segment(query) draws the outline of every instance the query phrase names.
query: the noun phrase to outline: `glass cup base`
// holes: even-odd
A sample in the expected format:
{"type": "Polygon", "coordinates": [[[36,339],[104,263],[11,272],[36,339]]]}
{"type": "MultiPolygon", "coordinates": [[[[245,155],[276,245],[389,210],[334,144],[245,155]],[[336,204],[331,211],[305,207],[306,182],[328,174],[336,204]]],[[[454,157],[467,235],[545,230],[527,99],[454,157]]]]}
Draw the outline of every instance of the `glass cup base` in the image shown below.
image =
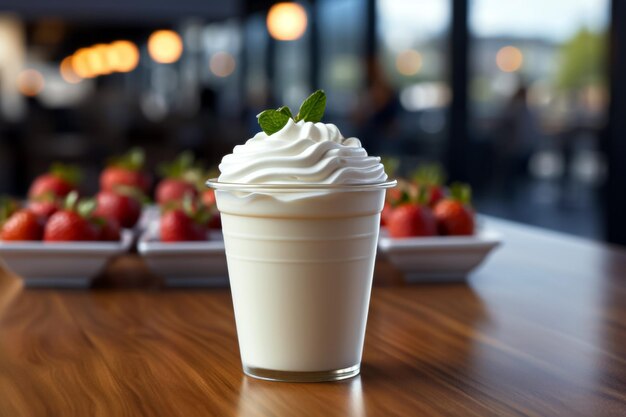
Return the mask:
{"type": "Polygon", "coordinates": [[[293,371],[281,371],[250,367],[243,365],[243,370],[246,375],[259,379],[271,381],[284,382],[323,382],[338,381],[354,377],[360,373],[360,363],[351,367],[336,370],[307,372],[293,371]]]}

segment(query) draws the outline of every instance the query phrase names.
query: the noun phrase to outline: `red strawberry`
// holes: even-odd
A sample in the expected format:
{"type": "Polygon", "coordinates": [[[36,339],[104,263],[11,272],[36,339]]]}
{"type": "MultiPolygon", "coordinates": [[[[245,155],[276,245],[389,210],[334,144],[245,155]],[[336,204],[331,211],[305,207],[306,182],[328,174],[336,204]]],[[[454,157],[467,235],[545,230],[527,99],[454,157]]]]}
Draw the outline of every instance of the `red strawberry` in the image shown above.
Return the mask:
{"type": "Polygon", "coordinates": [[[429,188],[429,201],[428,203],[430,207],[434,207],[438,202],[442,200],[445,196],[444,188],[442,186],[438,185],[431,185],[429,188]]]}
{"type": "Polygon", "coordinates": [[[213,189],[206,189],[202,194],[201,199],[202,197],[202,202],[206,207],[210,207],[216,204],[216,202],[215,193],[213,189]]]}
{"type": "Polygon", "coordinates": [[[141,214],[141,202],[135,194],[137,192],[124,187],[116,187],[114,191],[108,190],[104,190],[99,192],[96,197],[97,205],[96,214],[100,216],[113,218],[119,223],[121,227],[128,228],[134,227],[138,220],[141,214]]]}
{"type": "Polygon", "coordinates": [[[112,159],[107,167],[102,172],[100,176],[100,188],[106,191],[110,191],[119,186],[124,186],[137,188],[141,190],[144,194],[148,194],[151,182],[149,174],[143,171],[145,156],[143,150],[136,148],[132,148],[127,154],[112,159]]]}
{"type": "Polygon", "coordinates": [[[99,240],[104,241],[119,241],[121,237],[120,228],[118,221],[110,217],[95,216],[92,222],[95,223],[99,230],[99,240]]]}
{"type": "Polygon", "coordinates": [[[12,214],[4,224],[0,230],[0,240],[11,241],[25,241],[40,240],[42,239],[43,229],[38,216],[28,209],[22,209],[12,214]]]}
{"type": "Polygon", "coordinates": [[[211,216],[207,226],[211,229],[217,229],[221,230],[222,227],[221,222],[221,217],[216,205],[215,193],[213,189],[207,189],[202,193],[201,198],[202,204],[211,212],[211,216]]]}
{"type": "Polygon", "coordinates": [[[160,223],[160,227],[161,241],[166,242],[195,241],[207,240],[207,224],[211,213],[199,205],[195,203],[191,195],[187,194],[183,199],[182,204],[164,212],[161,216],[160,223]]]}
{"type": "Polygon", "coordinates": [[[161,205],[173,201],[179,201],[188,193],[196,197],[198,193],[195,185],[182,179],[168,178],[161,180],[156,189],[156,202],[161,205]]]}
{"type": "Polygon", "coordinates": [[[211,229],[216,229],[220,230],[222,229],[221,218],[220,213],[216,211],[212,213],[211,217],[208,223],[208,228],[211,229]]]}
{"type": "Polygon", "coordinates": [[[430,208],[426,205],[415,204],[407,203],[395,208],[389,219],[388,226],[389,233],[391,237],[396,238],[423,236],[434,236],[437,232],[436,221],[430,208]]]}
{"type": "Polygon", "coordinates": [[[203,178],[202,168],[195,164],[195,158],[191,152],[185,151],[180,154],[176,159],[169,163],[164,163],[159,166],[159,173],[164,179],[158,184],[156,191],[156,200],[158,204],[165,204],[172,201],[180,201],[186,194],[190,194],[195,198],[198,194],[198,188],[202,186],[203,178]]]}
{"type": "Polygon", "coordinates": [[[426,188],[428,196],[427,202],[429,206],[433,207],[439,201],[445,197],[445,193],[442,185],[445,179],[445,173],[441,166],[437,164],[428,164],[422,166],[418,169],[415,172],[412,176],[413,181],[417,186],[419,192],[423,186],[426,188]]]}
{"type": "Polygon", "coordinates": [[[60,210],[51,216],[45,227],[44,234],[44,241],[56,242],[69,241],[94,241],[98,240],[98,230],[90,221],[75,211],[67,210],[60,210]]]}
{"type": "Polygon", "coordinates": [[[41,175],[36,178],[31,185],[28,194],[29,199],[35,199],[43,195],[48,194],[58,197],[64,197],[72,191],[76,190],[81,175],[79,169],[73,166],[58,164],[53,164],[49,172],[41,175]]]}
{"type": "Polygon", "coordinates": [[[57,203],[53,201],[36,200],[28,202],[27,208],[35,213],[38,217],[44,221],[44,222],[48,220],[51,215],[58,211],[59,207],[57,203]]]}
{"type": "Polygon", "coordinates": [[[160,221],[160,225],[161,241],[166,242],[195,241],[206,240],[206,227],[198,223],[181,209],[175,209],[162,214],[160,221]]]}
{"type": "Polygon", "coordinates": [[[393,208],[390,202],[385,202],[381,213],[380,224],[381,226],[385,226],[388,225],[390,217],[393,212],[393,208]]]}
{"type": "Polygon", "coordinates": [[[456,184],[451,187],[451,197],[438,202],[434,209],[434,213],[437,221],[438,230],[441,235],[473,235],[475,227],[474,213],[469,205],[470,197],[470,189],[467,185],[456,184]]]}

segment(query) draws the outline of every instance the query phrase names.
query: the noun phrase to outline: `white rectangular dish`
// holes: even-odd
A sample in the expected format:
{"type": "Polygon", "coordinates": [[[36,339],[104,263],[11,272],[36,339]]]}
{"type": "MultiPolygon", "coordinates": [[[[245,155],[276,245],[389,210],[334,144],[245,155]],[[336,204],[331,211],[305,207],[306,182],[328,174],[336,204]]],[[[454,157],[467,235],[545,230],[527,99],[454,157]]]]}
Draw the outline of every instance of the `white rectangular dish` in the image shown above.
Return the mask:
{"type": "Polygon", "coordinates": [[[399,239],[391,238],[383,230],[378,242],[380,254],[384,256],[397,268],[404,273],[405,279],[409,282],[460,282],[465,280],[468,274],[478,266],[486,258],[488,254],[502,242],[501,237],[497,232],[485,228],[473,236],[420,237],[399,239]]]}
{"type": "Polygon", "coordinates": [[[138,252],[144,259],[151,271],[162,278],[167,286],[176,287],[205,287],[228,286],[228,272],[223,239],[220,232],[210,232],[210,240],[197,242],[176,242],[168,243],[159,241],[158,221],[151,224],[141,236],[138,243],[138,252]]]}
{"type": "Polygon", "coordinates": [[[31,242],[0,242],[0,257],[7,269],[22,278],[26,287],[42,287],[83,288],[88,287],[96,276],[103,270],[107,263],[113,256],[127,252],[130,248],[133,240],[133,232],[129,230],[122,230],[120,242],[61,242],[55,243],[35,241],[31,242]]]}

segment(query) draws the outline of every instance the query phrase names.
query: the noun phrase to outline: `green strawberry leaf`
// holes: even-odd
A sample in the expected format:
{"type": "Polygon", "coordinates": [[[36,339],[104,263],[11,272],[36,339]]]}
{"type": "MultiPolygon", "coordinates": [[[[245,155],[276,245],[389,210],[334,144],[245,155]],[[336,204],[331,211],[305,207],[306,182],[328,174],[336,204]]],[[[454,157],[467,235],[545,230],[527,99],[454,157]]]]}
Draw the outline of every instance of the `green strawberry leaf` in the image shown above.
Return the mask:
{"type": "Polygon", "coordinates": [[[429,193],[429,187],[424,186],[420,186],[418,189],[417,196],[416,200],[418,205],[427,205],[428,203],[430,194],[429,193]]]}
{"type": "Polygon", "coordinates": [[[117,185],[113,187],[113,191],[118,194],[124,195],[132,198],[136,200],[145,205],[150,203],[150,198],[139,189],[136,187],[125,185],[117,185]]]}
{"type": "Polygon", "coordinates": [[[194,168],[195,157],[191,151],[184,151],[173,161],[168,163],[164,163],[158,166],[158,170],[160,175],[165,178],[174,178],[178,179],[183,177],[186,173],[188,171],[194,168]]]}
{"type": "Polygon", "coordinates": [[[395,177],[400,165],[400,161],[399,158],[388,156],[386,157],[382,157],[381,160],[382,165],[383,165],[388,176],[392,178],[395,177]]]}
{"type": "Polygon", "coordinates": [[[266,110],[257,115],[258,122],[263,131],[268,135],[271,135],[281,130],[287,123],[290,117],[283,112],[276,110],[266,110]]]}
{"type": "Polygon", "coordinates": [[[0,199],[0,226],[14,213],[19,209],[19,205],[17,201],[7,196],[2,196],[0,199]]]}
{"type": "Polygon", "coordinates": [[[67,196],[64,203],[64,208],[67,210],[71,210],[71,211],[75,210],[79,197],[78,192],[74,191],[71,191],[67,196]]]}
{"type": "Polygon", "coordinates": [[[59,178],[74,186],[80,182],[82,178],[82,174],[81,170],[78,166],[74,165],[58,163],[53,163],[50,169],[50,173],[59,178]]]}
{"type": "Polygon", "coordinates": [[[127,153],[120,156],[109,158],[107,165],[110,166],[114,166],[128,169],[134,171],[138,171],[142,169],[145,163],[145,153],[143,149],[138,147],[131,148],[127,153]]]}
{"type": "Polygon", "coordinates": [[[436,163],[431,164],[426,164],[421,166],[416,170],[414,172],[411,177],[416,183],[420,184],[433,186],[434,185],[438,186],[443,184],[445,182],[446,176],[445,172],[441,165],[436,163]]]}
{"type": "Polygon", "coordinates": [[[457,182],[450,185],[450,197],[453,199],[458,201],[464,205],[471,206],[471,188],[468,184],[457,182]]]}
{"type": "Polygon", "coordinates": [[[78,214],[85,218],[89,218],[95,210],[97,206],[96,200],[92,198],[88,199],[84,199],[79,202],[77,206],[77,210],[78,214]]]}
{"type": "Polygon", "coordinates": [[[306,122],[320,122],[324,114],[326,105],[326,96],[324,90],[318,90],[305,99],[303,102],[295,119],[296,122],[303,120],[306,122]]]}

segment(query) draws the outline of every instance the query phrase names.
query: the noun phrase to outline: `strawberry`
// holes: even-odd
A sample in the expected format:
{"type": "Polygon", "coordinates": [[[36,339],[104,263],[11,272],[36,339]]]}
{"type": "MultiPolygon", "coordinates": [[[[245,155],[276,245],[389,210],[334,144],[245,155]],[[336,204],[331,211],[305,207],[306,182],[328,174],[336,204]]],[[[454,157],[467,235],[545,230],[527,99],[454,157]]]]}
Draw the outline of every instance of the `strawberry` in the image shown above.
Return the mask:
{"type": "Polygon", "coordinates": [[[211,212],[211,217],[208,223],[210,229],[222,229],[221,220],[219,211],[217,210],[215,193],[213,189],[207,189],[203,191],[201,197],[201,201],[204,206],[211,212]]]}
{"type": "Polygon", "coordinates": [[[441,235],[473,235],[475,227],[474,213],[470,205],[471,191],[467,185],[455,184],[451,188],[451,197],[443,199],[437,203],[434,209],[434,214],[436,218],[438,230],[441,235]]]}
{"type": "Polygon", "coordinates": [[[109,217],[99,216],[95,215],[92,221],[97,227],[99,231],[98,238],[102,241],[119,241],[121,237],[120,226],[117,220],[113,218],[109,217]]]}
{"type": "Polygon", "coordinates": [[[165,210],[160,219],[160,227],[161,241],[166,242],[198,241],[207,239],[207,223],[210,213],[200,207],[194,207],[192,196],[188,193],[184,198],[181,206],[165,210]]]}
{"type": "Polygon", "coordinates": [[[18,201],[10,197],[2,196],[0,199],[0,228],[7,219],[13,214],[20,209],[20,205],[18,201]]]}
{"type": "Polygon", "coordinates": [[[417,185],[418,193],[420,188],[426,188],[428,195],[427,203],[430,207],[434,207],[437,203],[439,201],[445,197],[444,189],[442,185],[445,180],[445,174],[440,165],[436,164],[422,165],[412,176],[413,181],[417,185]]]}
{"type": "Polygon", "coordinates": [[[44,221],[44,222],[48,220],[51,215],[58,211],[59,207],[57,203],[53,201],[36,200],[28,202],[27,208],[35,213],[38,217],[44,221]]]}
{"type": "Polygon", "coordinates": [[[134,227],[138,220],[141,214],[142,204],[140,199],[141,195],[139,191],[135,189],[121,186],[117,186],[112,190],[103,190],[98,193],[96,197],[97,205],[96,214],[100,216],[116,219],[121,227],[128,228],[134,227]]]}
{"type": "Polygon", "coordinates": [[[198,189],[202,186],[203,178],[202,169],[195,163],[193,153],[186,151],[180,154],[175,160],[170,163],[160,164],[159,171],[163,178],[156,188],[156,202],[161,205],[173,201],[180,201],[187,194],[191,194],[195,198],[198,194],[198,189]]]}
{"type": "Polygon", "coordinates": [[[78,195],[75,191],[67,195],[65,207],[52,215],[45,226],[43,240],[50,242],[83,241],[94,241],[98,240],[99,234],[98,228],[90,221],[90,215],[95,207],[95,201],[84,201],[77,205],[78,195]]]}
{"type": "Polygon", "coordinates": [[[205,189],[207,190],[203,191],[201,196],[202,202],[206,207],[211,207],[216,204],[216,202],[215,193],[213,189],[205,189]]]}
{"type": "Polygon", "coordinates": [[[389,219],[388,226],[390,236],[394,238],[399,238],[423,236],[434,236],[437,232],[436,221],[430,208],[426,205],[407,203],[395,208],[389,219]]]}
{"type": "Polygon", "coordinates": [[[440,185],[430,185],[429,188],[429,199],[428,204],[430,207],[434,207],[438,202],[445,198],[445,193],[444,188],[440,185]]]}
{"type": "Polygon", "coordinates": [[[220,213],[216,210],[212,210],[212,213],[209,221],[208,222],[208,228],[211,229],[216,229],[220,230],[222,229],[221,218],[220,213]]]}
{"type": "Polygon", "coordinates": [[[156,202],[161,205],[173,201],[181,200],[186,194],[190,194],[196,197],[198,193],[195,185],[182,179],[166,178],[159,182],[156,191],[156,202]]]}
{"type": "Polygon", "coordinates": [[[52,192],[48,192],[43,194],[32,200],[28,201],[27,208],[39,216],[40,219],[45,223],[53,213],[54,214],[60,207],[59,199],[52,192]]]}
{"type": "Polygon", "coordinates": [[[28,209],[22,209],[12,214],[4,223],[0,231],[0,240],[11,241],[25,241],[40,240],[42,239],[43,229],[38,216],[28,209]]]}
{"type": "Polygon", "coordinates": [[[400,205],[394,209],[389,217],[387,225],[390,236],[394,238],[398,238],[424,236],[432,236],[436,235],[437,231],[436,221],[431,209],[426,203],[428,199],[428,194],[423,187],[418,194],[416,199],[412,199],[406,191],[401,200],[400,205]]]}
{"type": "Polygon", "coordinates": [[[384,226],[388,225],[390,217],[393,212],[393,208],[390,202],[386,201],[384,204],[381,214],[380,221],[380,226],[384,226]]]}
{"type": "Polygon", "coordinates": [[[138,148],[132,148],[129,152],[122,156],[111,159],[107,167],[102,172],[100,176],[100,186],[101,190],[110,191],[119,186],[124,186],[138,188],[145,194],[149,193],[151,182],[150,176],[142,170],[145,162],[145,155],[142,149],[138,148]]]}
{"type": "Polygon", "coordinates": [[[28,194],[29,199],[36,199],[41,196],[47,194],[58,197],[64,197],[72,191],[76,190],[81,176],[80,170],[74,166],[59,164],[57,163],[52,165],[50,171],[37,177],[33,182],[30,187],[28,194]]]}

